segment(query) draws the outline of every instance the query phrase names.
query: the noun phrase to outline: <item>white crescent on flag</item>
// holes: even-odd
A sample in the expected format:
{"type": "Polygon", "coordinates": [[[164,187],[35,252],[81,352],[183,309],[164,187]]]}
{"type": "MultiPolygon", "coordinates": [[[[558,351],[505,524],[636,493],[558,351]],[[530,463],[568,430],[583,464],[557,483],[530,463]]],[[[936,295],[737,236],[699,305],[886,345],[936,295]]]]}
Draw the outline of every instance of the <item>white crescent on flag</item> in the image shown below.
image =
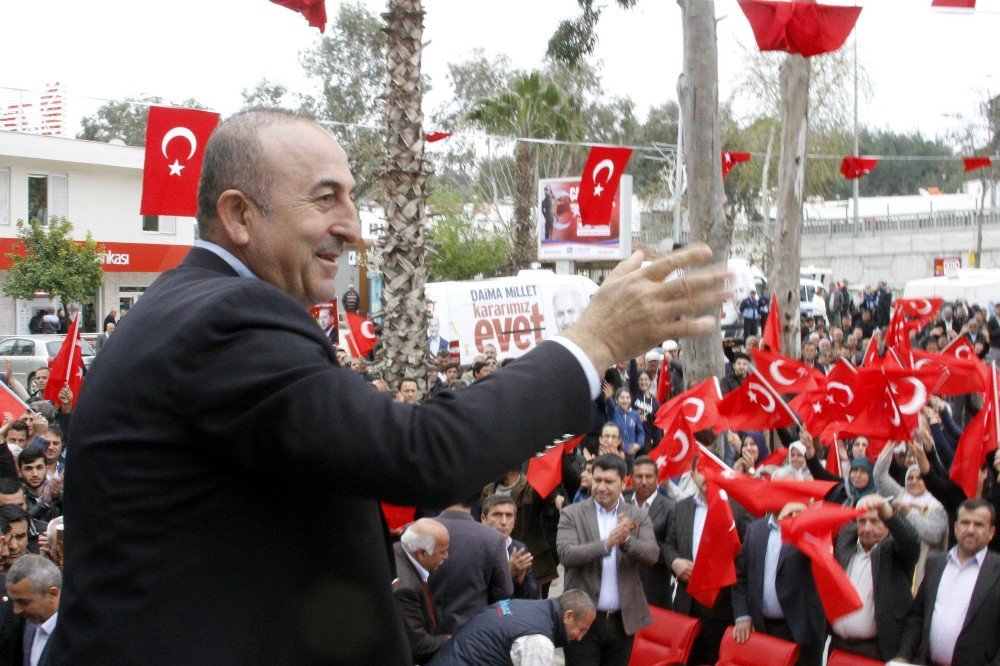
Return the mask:
{"type": "Polygon", "coordinates": [[[613,176],[615,167],[614,162],[610,159],[604,159],[596,165],[592,172],[592,180],[597,184],[597,174],[603,170],[608,170],[608,177],[602,182],[607,183],[613,176]]]}
{"type": "Polygon", "coordinates": [[[167,147],[171,140],[177,137],[181,137],[189,141],[190,146],[190,150],[187,160],[194,156],[198,143],[195,134],[189,129],[185,127],[174,127],[165,134],[162,140],[161,150],[165,158],[167,156],[167,147]]]}
{"type": "Polygon", "coordinates": [[[747,392],[755,398],[750,398],[755,402],[757,402],[756,398],[759,394],[754,389],[759,390],[761,394],[767,397],[768,405],[766,406],[760,403],[758,403],[761,409],[768,413],[772,413],[775,411],[776,405],[774,398],[760,383],[752,382],[748,385],[747,392]]]}
{"type": "Polygon", "coordinates": [[[892,397],[890,389],[887,387],[885,390],[888,401],[891,406],[893,410],[893,415],[890,419],[891,424],[894,426],[899,426],[901,422],[901,418],[899,410],[892,397]]]}
{"type": "Polygon", "coordinates": [[[702,399],[695,397],[689,397],[682,402],[681,405],[694,404],[696,409],[694,417],[685,415],[685,419],[692,423],[700,422],[705,410],[705,405],[702,399]]]}
{"type": "Polygon", "coordinates": [[[914,388],[914,392],[912,398],[905,403],[899,405],[899,410],[902,414],[911,415],[918,413],[925,403],[927,398],[927,391],[925,386],[920,381],[913,377],[905,377],[903,381],[911,383],[914,388]]]}
{"type": "Polygon", "coordinates": [[[790,386],[794,384],[796,380],[796,378],[789,379],[781,374],[780,370],[780,366],[784,364],[784,360],[778,359],[771,364],[769,370],[771,377],[775,382],[784,386],[790,386]]]}
{"type": "Polygon", "coordinates": [[[374,327],[373,322],[366,320],[362,325],[360,330],[363,335],[367,338],[371,340],[376,340],[377,338],[374,332],[374,327]]]}
{"type": "Polygon", "coordinates": [[[967,346],[963,345],[961,346],[957,346],[954,352],[954,356],[959,359],[964,360],[970,360],[972,357],[972,350],[967,346]]]}
{"type": "Polygon", "coordinates": [[[687,454],[690,447],[690,442],[686,432],[679,430],[674,433],[673,438],[681,443],[681,450],[676,456],[672,456],[669,458],[671,462],[680,462],[687,454]]]}
{"type": "Polygon", "coordinates": [[[926,315],[931,313],[932,306],[929,300],[925,298],[921,299],[914,299],[914,311],[919,315],[926,315]],[[917,304],[922,303],[923,305],[918,308],[917,304]]]}
{"type": "Polygon", "coordinates": [[[828,389],[837,389],[841,390],[846,394],[847,398],[847,402],[843,404],[848,404],[852,403],[854,399],[854,395],[852,389],[848,386],[840,382],[832,381],[827,384],[828,389]]]}

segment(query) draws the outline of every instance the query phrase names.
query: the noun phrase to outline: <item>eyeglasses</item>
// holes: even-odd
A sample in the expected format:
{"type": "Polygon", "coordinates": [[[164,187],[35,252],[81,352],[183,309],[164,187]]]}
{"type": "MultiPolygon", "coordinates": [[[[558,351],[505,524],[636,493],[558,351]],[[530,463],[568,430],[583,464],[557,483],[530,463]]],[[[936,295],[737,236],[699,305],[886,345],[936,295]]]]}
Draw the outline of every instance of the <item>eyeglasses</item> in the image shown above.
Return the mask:
{"type": "Polygon", "coordinates": [[[610,439],[614,440],[616,439],[620,439],[620,435],[611,433],[602,433],[600,436],[601,439],[610,439]]]}

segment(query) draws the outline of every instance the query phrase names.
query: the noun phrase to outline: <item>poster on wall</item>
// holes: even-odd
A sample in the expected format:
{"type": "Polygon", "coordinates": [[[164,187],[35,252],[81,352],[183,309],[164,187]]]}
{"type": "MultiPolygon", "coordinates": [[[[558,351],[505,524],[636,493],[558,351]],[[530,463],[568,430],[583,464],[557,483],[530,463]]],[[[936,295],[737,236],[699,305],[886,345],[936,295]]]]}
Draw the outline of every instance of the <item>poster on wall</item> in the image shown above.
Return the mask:
{"type": "Polygon", "coordinates": [[[539,242],[538,247],[538,257],[540,261],[562,260],[617,260],[627,258],[631,252],[631,220],[632,176],[621,176],[619,188],[614,200],[611,217],[607,224],[587,225],[581,218],[578,201],[580,178],[539,179],[538,186],[537,229],[539,242]]]}

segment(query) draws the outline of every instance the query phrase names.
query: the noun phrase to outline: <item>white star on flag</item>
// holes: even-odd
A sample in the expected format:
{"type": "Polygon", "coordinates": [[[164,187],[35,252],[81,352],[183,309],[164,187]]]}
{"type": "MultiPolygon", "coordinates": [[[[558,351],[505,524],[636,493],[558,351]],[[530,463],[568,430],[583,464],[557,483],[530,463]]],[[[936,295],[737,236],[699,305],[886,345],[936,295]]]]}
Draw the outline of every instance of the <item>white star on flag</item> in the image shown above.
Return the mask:
{"type": "Polygon", "coordinates": [[[175,159],[173,163],[168,165],[170,171],[170,175],[174,175],[181,176],[181,170],[186,166],[180,164],[178,160],[175,159]]]}
{"type": "Polygon", "coordinates": [[[593,189],[594,196],[598,196],[602,193],[604,188],[601,184],[595,184],[595,185],[593,189]]]}

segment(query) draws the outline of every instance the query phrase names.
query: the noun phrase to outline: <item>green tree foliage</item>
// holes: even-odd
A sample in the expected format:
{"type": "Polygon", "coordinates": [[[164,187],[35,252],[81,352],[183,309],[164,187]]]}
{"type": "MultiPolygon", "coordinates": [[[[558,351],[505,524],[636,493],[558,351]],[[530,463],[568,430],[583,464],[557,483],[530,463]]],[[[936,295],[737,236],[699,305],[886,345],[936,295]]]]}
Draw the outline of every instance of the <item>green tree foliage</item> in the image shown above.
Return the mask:
{"type": "Polygon", "coordinates": [[[457,188],[445,186],[435,190],[428,200],[428,215],[431,221],[428,232],[435,253],[431,263],[429,279],[433,281],[462,280],[474,278],[478,276],[491,277],[500,275],[507,263],[510,246],[507,236],[497,233],[478,219],[476,212],[482,208],[478,205],[465,203],[462,193],[457,188]]]}
{"type": "MultiPolygon", "coordinates": [[[[879,163],[876,169],[861,181],[860,190],[864,196],[918,195],[920,188],[938,187],[945,192],[957,192],[961,186],[963,169],[960,161],[902,160],[886,160],[879,163]]],[[[918,131],[907,133],[896,133],[886,129],[875,130],[864,127],[859,134],[860,154],[865,155],[954,157],[954,152],[947,143],[939,139],[931,140],[926,138],[918,131]]],[[[839,190],[839,196],[846,198],[853,192],[850,181],[843,181],[839,190]]]]}
{"type": "MultiPolygon", "coordinates": [[[[604,6],[599,4],[595,5],[594,0],[577,0],[582,10],[580,15],[560,22],[555,33],[549,40],[547,55],[558,63],[569,66],[575,65],[583,60],[587,56],[592,54],[597,44],[596,27],[604,6]]],[[[638,0],[616,0],[618,6],[622,8],[632,8],[638,0]]]]}
{"type": "Polygon", "coordinates": [[[103,278],[99,255],[103,249],[94,242],[89,231],[83,243],[72,240],[72,225],[67,218],[52,217],[47,224],[33,218],[26,224],[22,219],[17,222],[18,242],[14,245],[16,252],[7,254],[12,263],[5,276],[3,290],[6,295],[17,298],[32,298],[36,291],[44,291],[61,301],[64,309],[72,302],[87,302],[102,283],[103,278]]]}
{"type": "Polygon", "coordinates": [[[262,78],[252,89],[244,88],[241,92],[244,108],[257,107],[268,107],[289,108],[290,93],[287,87],[280,83],[273,82],[266,78],[262,78]]]}
{"type": "MultiPolygon", "coordinates": [[[[141,147],[145,145],[146,126],[150,105],[164,105],[163,98],[155,96],[127,97],[124,101],[109,101],[99,107],[93,115],[85,117],[81,120],[81,131],[76,135],[77,139],[105,142],[117,139],[130,146],[141,147]]],[[[194,99],[188,99],[178,104],[166,103],[170,105],[198,109],[206,108],[194,99]]]]}

